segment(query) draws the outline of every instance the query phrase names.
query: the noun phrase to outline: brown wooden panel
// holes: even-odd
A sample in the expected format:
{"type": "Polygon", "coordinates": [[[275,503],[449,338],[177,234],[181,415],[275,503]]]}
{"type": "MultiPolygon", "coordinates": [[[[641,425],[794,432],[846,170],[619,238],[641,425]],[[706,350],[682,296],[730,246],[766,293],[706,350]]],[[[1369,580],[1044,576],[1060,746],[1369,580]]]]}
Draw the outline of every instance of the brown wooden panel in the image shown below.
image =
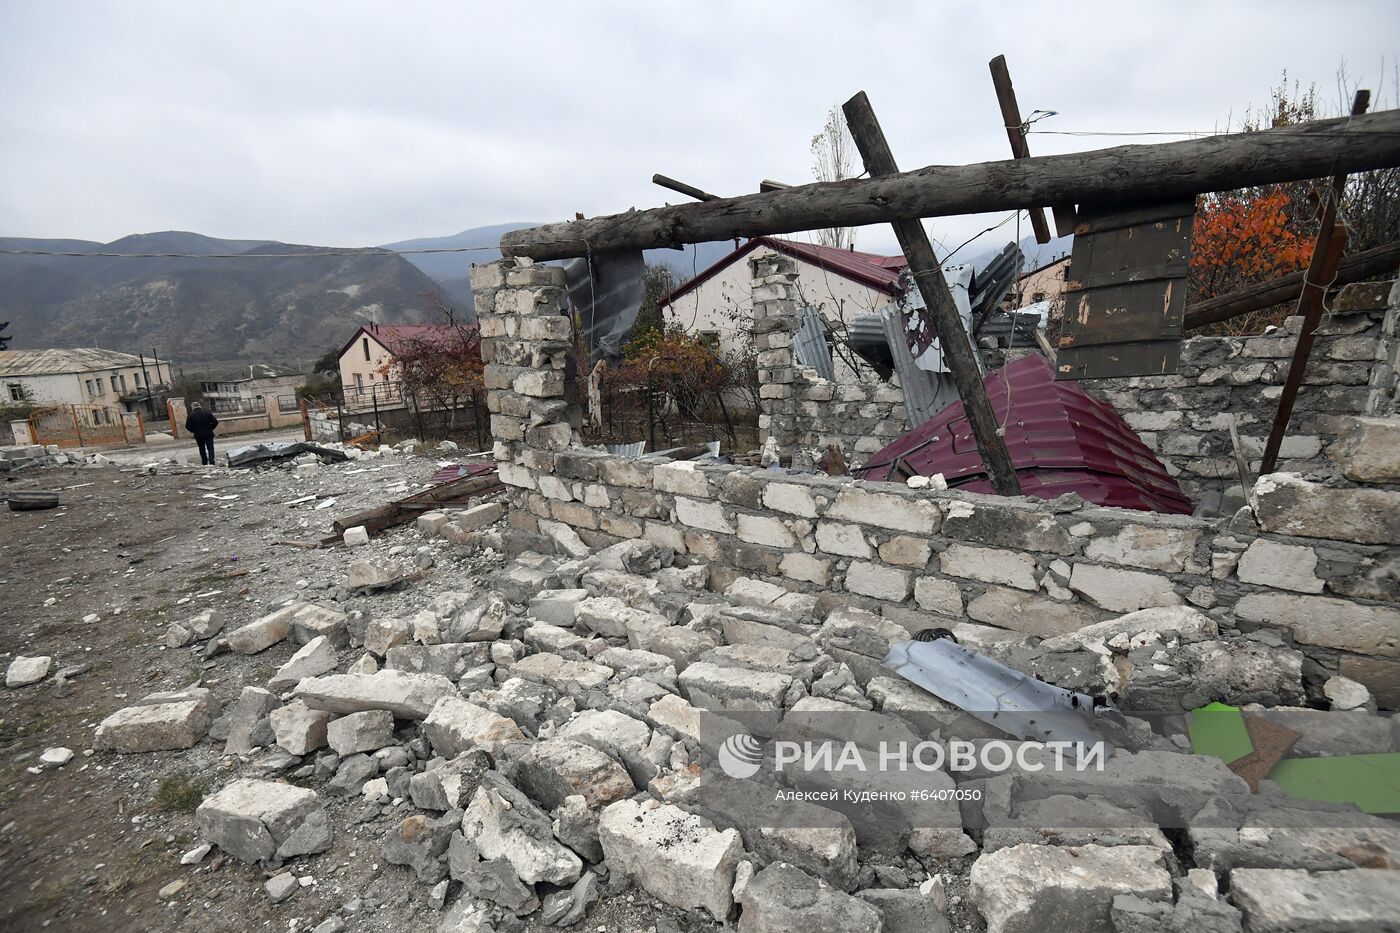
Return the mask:
{"type": "Polygon", "coordinates": [[[1171,373],[1177,369],[1184,314],[1186,281],[1195,200],[1191,199],[1160,203],[1099,205],[1082,205],[1067,280],[1056,379],[1082,379],[1171,373]]]}
{"type": "Polygon", "coordinates": [[[1121,343],[1110,345],[1060,349],[1057,357],[1056,378],[1077,380],[1108,378],[1129,375],[1161,375],[1174,373],[1179,365],[1180,339],[1172,340],[1121,343]]]}

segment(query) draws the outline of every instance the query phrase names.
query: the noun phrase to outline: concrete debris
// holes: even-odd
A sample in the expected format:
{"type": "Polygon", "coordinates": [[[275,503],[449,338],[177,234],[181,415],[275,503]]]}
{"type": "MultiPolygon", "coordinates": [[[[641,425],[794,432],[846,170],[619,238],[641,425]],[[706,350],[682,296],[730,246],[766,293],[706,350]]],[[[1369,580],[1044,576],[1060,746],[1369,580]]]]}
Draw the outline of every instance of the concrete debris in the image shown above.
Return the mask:
{"type": "Polygon", "coordinates": [[[5,681],[8,688],[16,688],[30,685],[42,681],[48,674],[52,664],[52,658],[47,656],[37,656],[29,657],[17,655],[11,662],[7,668],[5,681]]]}
{"type": "Polygon", "coordinates": [[[447,678],[433,674],[416,674],[393,670],[382,670],[371,674],[336,674],[307,678],[299,682],[294,692],[308,707],[344,714],[374,710],[389,710],[397,719],[424,720],[439,700],[456,693],[455,686],[447,678]]]}
{"type": "Polygon", "coordinates": [[[248,754],[255,749],[271,745],[276,739],[269,715],[280,706],[279,700],[270,691],[255,687],[245,687],[230,712],[227,737],[224,750],[225,754],[248,754]]]}
{"type": "Polygon", "coordinates": [[[268,682],[269,689],[278,693],[282,693],[293,688],[303,679],[333,672],[338,664],[338,655],[328,636],[319,635],[304,644],[285,664],[284,663],[268,682]]]}
{"type": "Polygon", "coordinates": [[[289,753],[301,757],[327,745],[328,724],[333,716],[330,712],[310,708],[302,700],[295,700],[270,712],[268,717],[277,745],[289,753]]]}
{"type": "Polygon", "coordinates": [[[201,802],[195,814],[198,829],[205,839],[233,857],[250,862],[273,859],[278,849],[321,805],[316,792],[274,781],[239,779],[201,802]]]}
{"type": "Polygon", "coordinates": [[[333,719],[327,725],[327,742],[332,750],[342,756],[363,752],[374,751],[394,743],[394,716],[387,710],[368,710],[333,719]]]}
{"type": "Polygon", "coordinates": [[[348,570],[347,586],[353,591],[385,589],[396,585],[404,579],[405,571],[401,564],[388,559],[378,557],[353,561],[348,570]]]}
{"type": "Polygon", "coordinates": [[[1400,913],[1400,888],[1391,869],[1360,869],[1316,872],[1278,869],[1238,869],[1230,873],[1231,898],[1244,914],[1246,927],[1251,933],[1319,933],[1335,930],[1382,932],[1395,929],[1400,913]]]}
{"type": "Polygon", "coordinates": [[[436,703],[422,724],[422,730],[436,754],[450,759],[475,748],[494,754],[506,743],[524,740],[525,736],[515,722],[484,707],[471,703],[456,696],[445,696],[436,703]]]}
{"type": "Polygon", "coordinates": [[[382,849],[386,860],[393,864],[406,866],[413,870],[418,880],[423,883],[434,884],[446,877],[448,870],[446,858],[449,842],[458,831],[462,815],[460,811],[450,811],[435,819],[419,814],[407,817],[384,838],[382,849]]]}
{"type": "Polygon", "coordinates": [[[94,749],[131,753],[191,748],[208,732],[216,711],[215,701],[207,688],[192,687],[185,690],[151,694],[135,705],[119,710],[105,718],[97,727],[94,739],[94,749]]]}
{"type": "Polygon", "coordinates": [[[1146,846],[1063,846],[1019,845],[983,855],[972,866],[970,896],[985,919],[988,933],[1034,933],[1054,929],[1076,930],[1085,933],[1114,933],[1111,914],[1115,896],[1129,893],[1148,901],[1170,902],[1173,891],[1171,877],[1165,866],[1163,850],[1146,846]]]}
{"type": "Polygon", "coordinates": [[[790,864],[778,863],[764,868],[749,881],[740,898],[742,908],[738,925],[739,933],[782,933],[799,930],[809,933],[880,933],[885,929],[882,912],[874,903],[842,893],[790,864]]]}
{"type": "Polygon", "coordinates": [[[554,838],[551,819],[525,795],[493,772],[485,775],[462,819],[462,832],[467,841],[473,844],[484,860],[502,858],[509,862],[522,882],[529,884],[544,882],[558,885],[570,884],[578,879],[583,868],[579,856],[554,838]]]}
{"type": "Polygon", "coordinates": [[[664,903],[687,909],[702,908],[718,921],[728,918],[733,902],[734,872],[744,850],[737,830],[716,830],[713,824],[678,807],[653,801],[643,804],[631,799],[615,802],[603,810],[599,823],[600,843],[611,871],[620,871],[664,903]]]}

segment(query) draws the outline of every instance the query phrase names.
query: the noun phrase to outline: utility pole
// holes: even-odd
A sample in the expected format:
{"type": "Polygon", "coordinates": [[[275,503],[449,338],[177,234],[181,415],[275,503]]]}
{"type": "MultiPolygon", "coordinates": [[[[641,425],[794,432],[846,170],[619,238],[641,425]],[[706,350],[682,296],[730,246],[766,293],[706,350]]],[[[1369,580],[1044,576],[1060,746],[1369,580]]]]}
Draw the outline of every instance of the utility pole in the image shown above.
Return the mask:
{"type": "MultiPolygon", "coordinates": [[[[945,278],[921,219],[895,219],[891,223],[935,329],[943,355],[953,376],[978,448],[994,489],[999,495],[1013,496],[1021,494],[1021,487],[995,417],[963,322],[954,303],[945,278]]],[[[899,170],[866,94],[862,90],[843,106],[846,121],[871,179],[897,174],[899,170]]]]}

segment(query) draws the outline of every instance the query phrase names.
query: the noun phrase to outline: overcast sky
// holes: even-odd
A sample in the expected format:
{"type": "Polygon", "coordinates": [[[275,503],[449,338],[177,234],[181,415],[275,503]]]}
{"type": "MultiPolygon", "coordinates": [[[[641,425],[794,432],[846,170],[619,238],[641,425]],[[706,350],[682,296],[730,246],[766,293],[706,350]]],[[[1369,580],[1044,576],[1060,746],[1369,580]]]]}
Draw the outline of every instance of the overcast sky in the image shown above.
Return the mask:
{"type": "MultiPolygon", "coordinates": [[[[683,200],[649,184],[658,171],[724,195],[754,191],[762,177],[801,183],[811,178],[809,143],[830,107],[866,89],[902,168],[1005,158],[1009,154],[986,64],[1005,52],[1023,108],[1059,111],[1039,129],[1118,131],[1213,129],[1266,100],[1282,74],[1320,86],[1328,105],[1336,108],[1338,65],[1394,107],[1400,7],[1394,0],[1326,5],[1284,2],[1054,3],[818,2],[814,0],[508,3],[260,2],[3,0],[0,9],[0,235],[113,239],[129,233],[181,228],[216,236],[349,246],[444,234],[490,223],[557,220],[683,200]]],[[[1042,154],[1118,144],[1125,140],[1034,135],[1031,151],[1042,154]]],[[[988,221],[962,218],[936,221],[934,233],[951,246],[988,221]]],[[[860,248],[894,251],[887,227],[861,231],[860,248]]]]}

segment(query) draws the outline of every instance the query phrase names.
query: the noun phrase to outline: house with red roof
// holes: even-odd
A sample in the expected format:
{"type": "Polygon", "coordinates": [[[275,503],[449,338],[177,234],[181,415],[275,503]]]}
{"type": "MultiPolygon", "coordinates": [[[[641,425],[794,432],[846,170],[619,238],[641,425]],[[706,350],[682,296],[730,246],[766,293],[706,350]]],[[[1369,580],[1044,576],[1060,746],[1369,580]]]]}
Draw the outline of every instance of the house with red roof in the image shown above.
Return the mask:
{"type": "Polygon", "coordinates": [[[451,342],[461,340],[464,329],[470,332],[470,339],[478,339],[476,325],[422,324],[370,324],[360,326],[342,348],[339,355],[339,368],[346,406],[358,408],[375,401],[381,404],[402,401],[396,386],[397,380],[394,370],[395,358],[410,347],[423,342],[451,342]]]}
{"type": "MultiPolygon", "coordinates": [[[[807,305],[818,307],[833,331],[842,332],[846,322],[863,313],[878,311],[902,295],[900,276],[907,263],[903,255],[887,256],[823,246],[798,240],[767,236],[750,239],[675,290],[663,301],[662,310],[667,323],[674,323],[699,336],[722,353],[738,352],[751,338],[752,314],[750,260],[778,253],[793,259],[799,271],[798,286],[800,297],[807,305]]],[[[850,365],[843,366],[842,353],[834,355],[838,380],[855,375],[850,365]]]]}

